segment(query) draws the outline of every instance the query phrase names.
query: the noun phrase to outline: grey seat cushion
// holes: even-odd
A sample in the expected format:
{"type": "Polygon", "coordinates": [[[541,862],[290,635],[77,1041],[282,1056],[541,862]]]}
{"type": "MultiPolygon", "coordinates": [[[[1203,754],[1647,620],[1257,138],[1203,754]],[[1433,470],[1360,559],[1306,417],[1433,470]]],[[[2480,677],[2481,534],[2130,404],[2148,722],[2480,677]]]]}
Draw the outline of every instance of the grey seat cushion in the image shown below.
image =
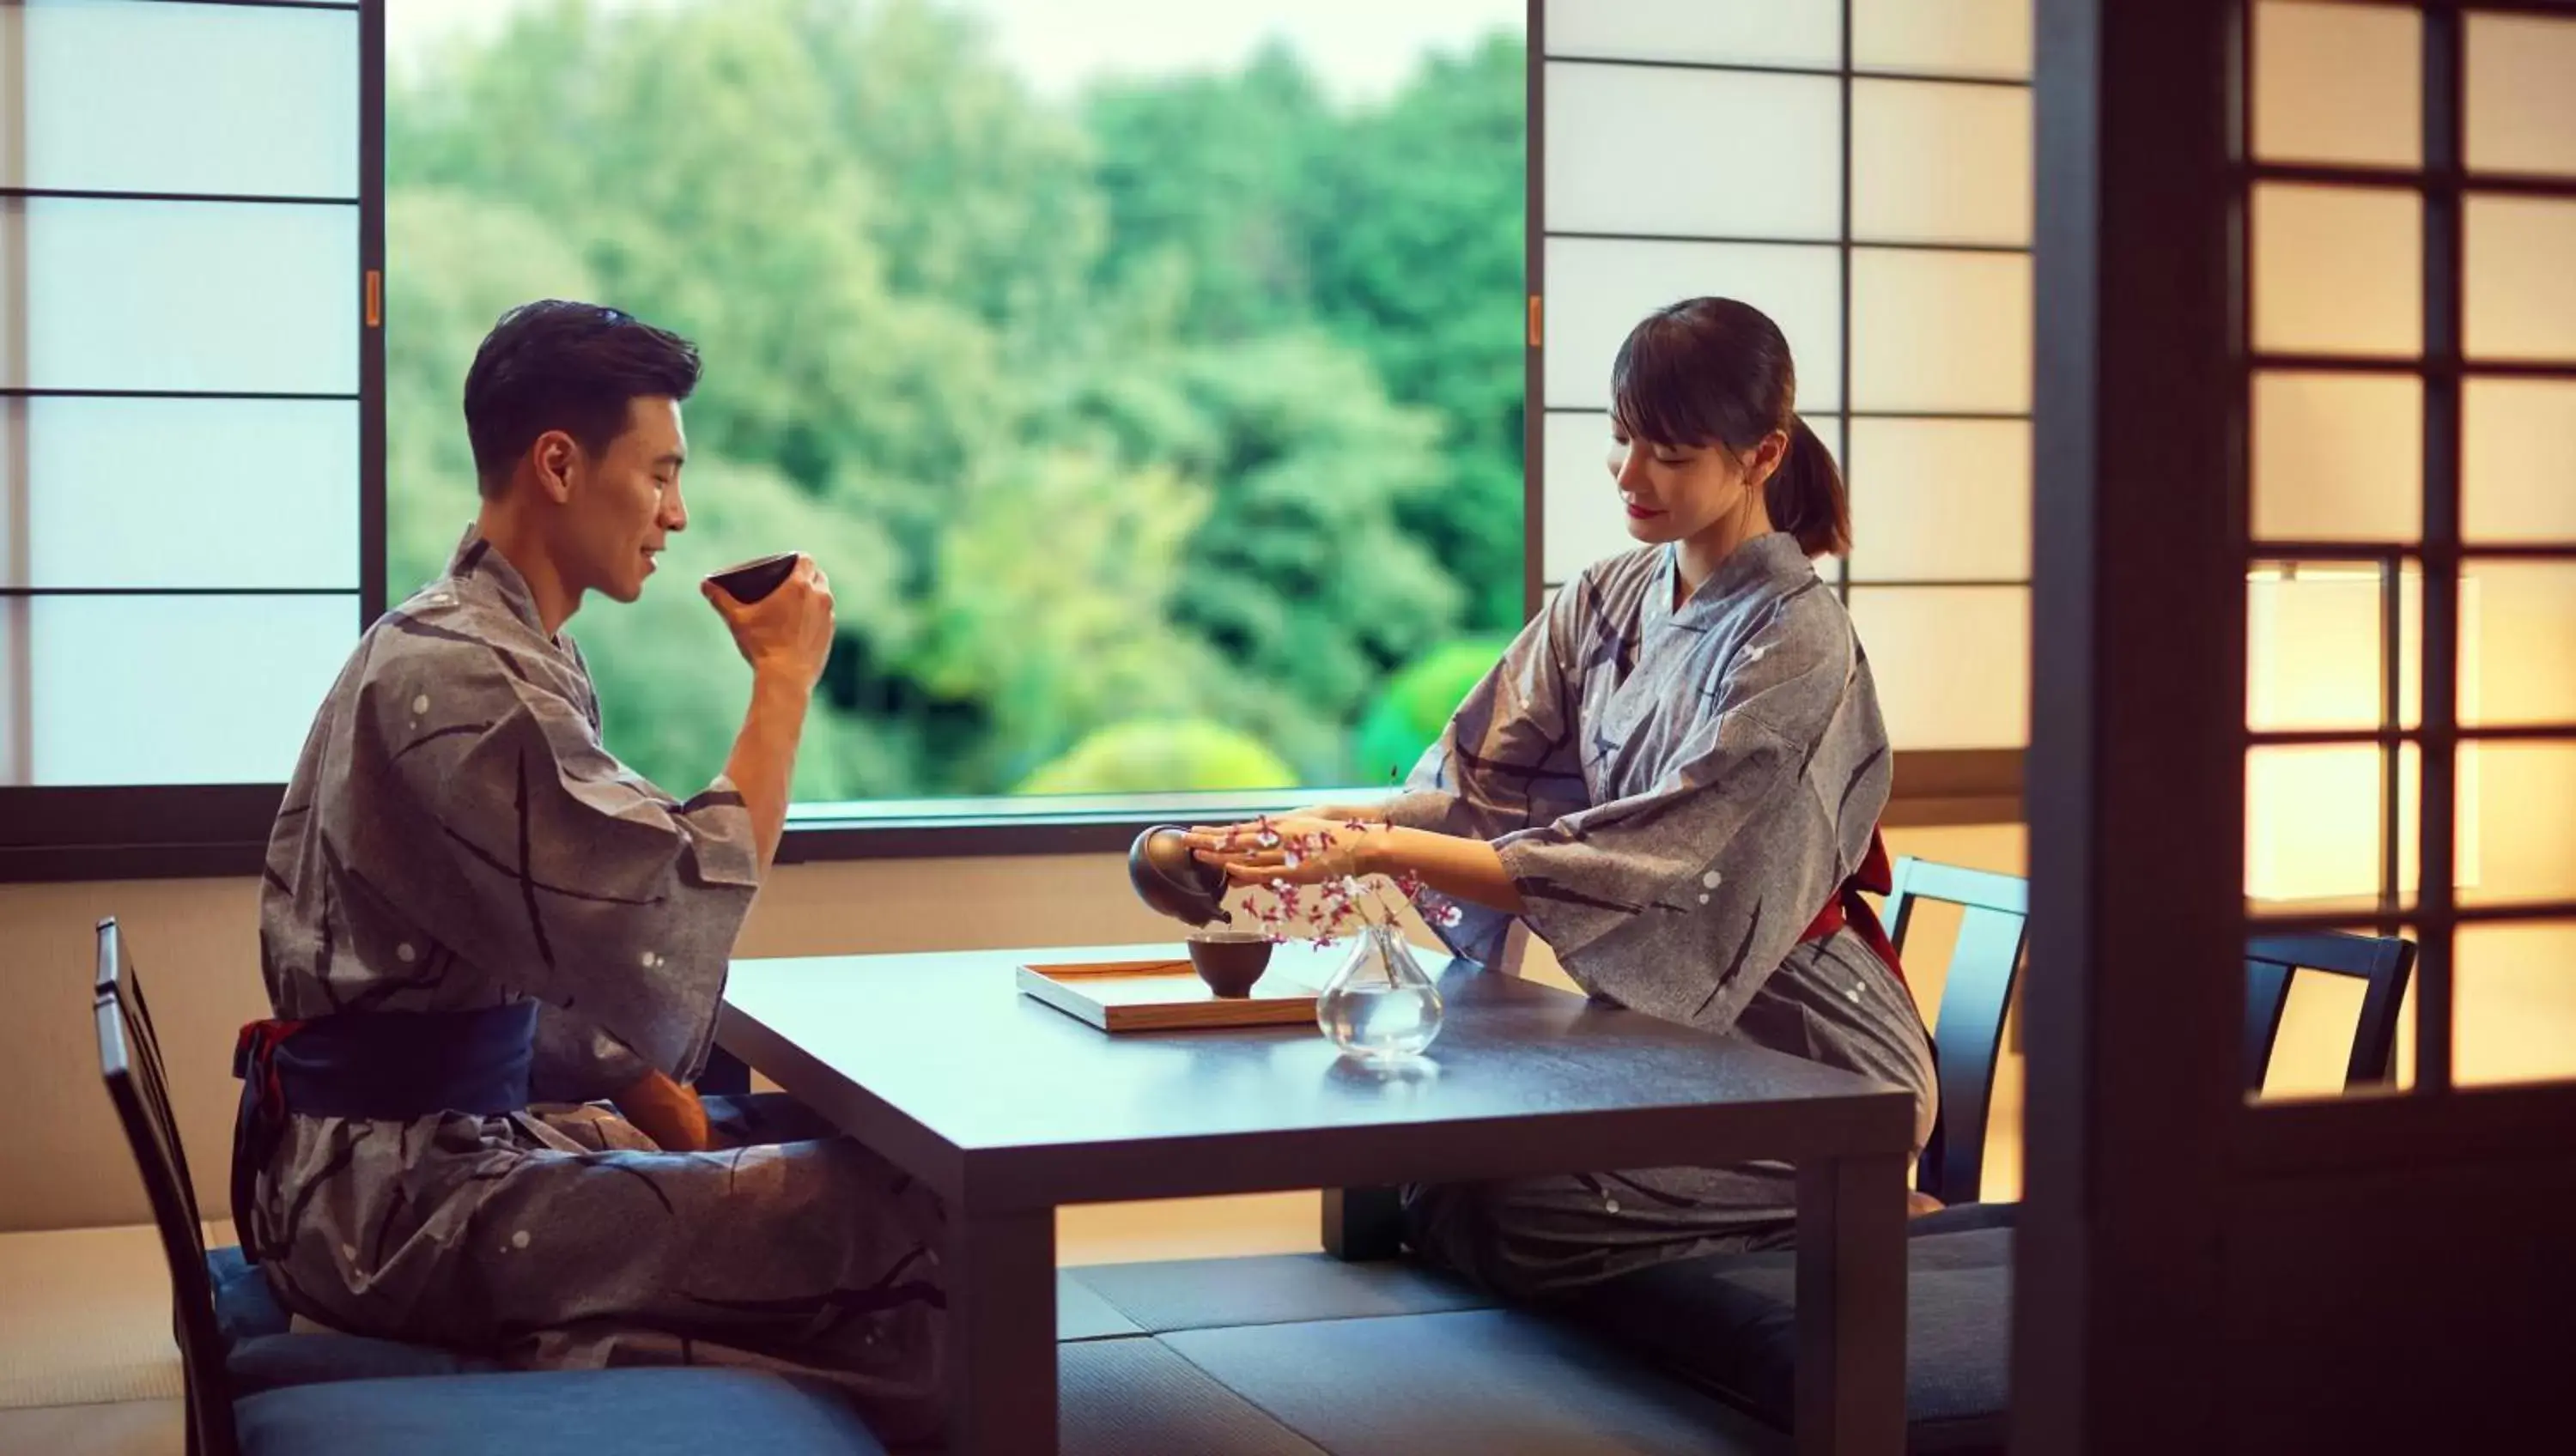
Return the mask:
{"type": "Polygon", "coordinates": [[[224,1345],[226,1371],[237,1396],[316,1382],[452,1375],[497,1370],[497,1362],[430,1346],[334,1332],[292,1332],[289,1311],[278,1301],[258,1267],[247,1262],[238,1247],[213,1250],[206,1256],[219,1333],[224,1345]]]}
{"type": "Polygon", "coordinates": [[[1380,1317],[1493,1307],[1498,1301],[1444,1274],[1404,1260],[1350,1263],[1321,1254],[1183,1260],[1088,1266],[1066,1272],[1148,1333],[1310,1321],[1380,1317]]]}
{"type": "Polygon", "coordinates": [[[291,1315],[276,1298],[257,1266],[249,1263],[240,1248],[227,1246],[208,1251],[206,1259],[219,1333],[227,1347],[247,1338],[288,1333],[291,1315]]]}
{"type": "MultiPolygon", "coordinates": [[[[1796,1340],[1795,1253],[1780,1251],[1679,1260],[1610,1280],[1563,1304],[1562,1314],[1787,1431],[1795,1416],[1796,1340]]],[[[1981,1228],[1963,1211],[1947,1231],[1920,1232],[1908,1240],[1907,1333],[1908,1449],[1920,1452],[2001,1449],[2007,1404],[2013,1231],[1987,1213],[1981,1228]]]]}
{"type": "Polygon", "coordinates": [[[768,1374],[704,1369],[626,1369],[467,1375],[441,1379],[348,1380],[288,1387],[244,1398],[234,1405],[243,1456],[301,1456],[364,1451],[369,1456],[560,1456],[567,1452],[616,1452],[623,1456],[704,1456],[713,1451],[763,1452],[768,1456],[883,1456],[884,1448],[846,1405],[829,1395],[768,1374]]]}

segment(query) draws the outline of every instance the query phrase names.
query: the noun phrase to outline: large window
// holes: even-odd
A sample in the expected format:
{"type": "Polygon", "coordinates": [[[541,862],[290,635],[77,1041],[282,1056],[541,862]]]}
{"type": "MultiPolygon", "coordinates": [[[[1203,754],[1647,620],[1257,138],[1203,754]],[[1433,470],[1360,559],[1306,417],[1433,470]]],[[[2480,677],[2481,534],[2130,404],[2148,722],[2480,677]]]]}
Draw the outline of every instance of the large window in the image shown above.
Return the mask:
{"type": "Polygon", "coordinates": [[[457,394],[472,348],[507,306],[546,294],[609,301],[695,336],[710,368],[690,411],[692,524],[640,606],[597,604],[574,624],[602,681],[610,746],[668,784],[700,782],[721,762],[742,705],[742,669],[686,578],[743,557],[796,547],[831,566],[844,624],[800,766],[794,854],[1107,846],[1137,820],[1385,784],[1409,764],[1547,588],[1623,541],[1599,483],[1610,348],[1646,309],[1699,291],[1741,295],[1781,318],[1803,363],[1803,404],[1851,477],[1860,547],[1835,577],[1872,647],[1898,748],[1901,815],[2011,816],[2027,691],[2029,21],[2015,0],[1440,0],[1396,7],[1310,0],[225,0],[24,0],[0,22],[0,875],[86,876],[248,869],[313,706],[363,623],[436,572],[476,506],[457,394]],[[994,819],[1067,828],[987,836],[994,819]]]}
{"type": "Polygon", "coordinates": [[[607,301],[698,339],[708,372],[689,409],[691,524],[641,605],[596,604],[573,624],[601,685],[609,746],[666,785],[702,782],[723,761],[745,699],[745,673],[689,578],[753,554],[803,548],[831,569],[842,628],[795,779],[801,819],[1094,806],[1143,794],[1382,785],[1411,762],[1524,616],[1522,314],[1526,154],[1524,0],[1380,6],[1287,0],[672,0],[668,3],[392,0],[388,14],[389,580],[396,599],[439,569],[475,503],[456,390],[474,346],[504,306],[548,294],[607,301]]]}

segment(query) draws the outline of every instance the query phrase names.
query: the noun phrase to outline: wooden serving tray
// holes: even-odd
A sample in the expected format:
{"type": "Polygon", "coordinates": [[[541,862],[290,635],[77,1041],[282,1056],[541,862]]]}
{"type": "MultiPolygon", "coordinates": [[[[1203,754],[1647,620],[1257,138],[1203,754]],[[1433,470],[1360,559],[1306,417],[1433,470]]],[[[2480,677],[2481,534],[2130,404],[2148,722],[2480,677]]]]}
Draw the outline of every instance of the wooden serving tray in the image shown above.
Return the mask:
{"type": "Polygon", "coordinates": [[[1220,998],[1200,979],[1186,957],[1179,958],[1064,964],[1024,964],[1016,970],[1020,993],[1040,1000],[1109,1033],[1264,1025],[1315,1024],[1317,990],[1282,974],[1275,962],[1247,998],[1220,998]]]}

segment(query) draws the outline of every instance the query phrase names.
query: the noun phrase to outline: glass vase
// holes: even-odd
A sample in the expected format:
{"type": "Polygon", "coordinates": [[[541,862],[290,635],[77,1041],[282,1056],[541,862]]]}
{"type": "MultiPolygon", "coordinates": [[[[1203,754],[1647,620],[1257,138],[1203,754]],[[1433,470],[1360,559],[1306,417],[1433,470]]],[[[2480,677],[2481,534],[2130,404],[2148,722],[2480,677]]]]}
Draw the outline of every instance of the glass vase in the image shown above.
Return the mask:
{"type": "Polygon", "coordinates": [[[1393,925],[1372,923],[1361,932],[1352,953],[1317,998],[1317,1018],[1322,1031],[1346,1054],[1373,1063],[1395,1062],[1418,1055],[1439,1036],[1445,1011],[1438,989],[1393,925]]]}

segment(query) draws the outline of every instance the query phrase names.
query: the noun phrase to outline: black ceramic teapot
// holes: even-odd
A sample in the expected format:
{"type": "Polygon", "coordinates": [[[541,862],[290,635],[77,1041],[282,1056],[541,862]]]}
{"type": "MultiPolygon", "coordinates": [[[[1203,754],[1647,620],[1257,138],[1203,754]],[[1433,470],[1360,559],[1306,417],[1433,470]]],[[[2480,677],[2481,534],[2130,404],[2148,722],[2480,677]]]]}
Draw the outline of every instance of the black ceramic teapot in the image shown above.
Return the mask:
{"type": "Polygon", "coordinates": [[[1198,860],[1186,842],[1186,829],[1176,825],[1158,825],[1145,830],[1132,844],[1128,862],[1131,883],[1141,899],[1157,912],[1195,926],[1231,919],[1222,902],[1229,884],[1223,868],[1198,860]]]}

